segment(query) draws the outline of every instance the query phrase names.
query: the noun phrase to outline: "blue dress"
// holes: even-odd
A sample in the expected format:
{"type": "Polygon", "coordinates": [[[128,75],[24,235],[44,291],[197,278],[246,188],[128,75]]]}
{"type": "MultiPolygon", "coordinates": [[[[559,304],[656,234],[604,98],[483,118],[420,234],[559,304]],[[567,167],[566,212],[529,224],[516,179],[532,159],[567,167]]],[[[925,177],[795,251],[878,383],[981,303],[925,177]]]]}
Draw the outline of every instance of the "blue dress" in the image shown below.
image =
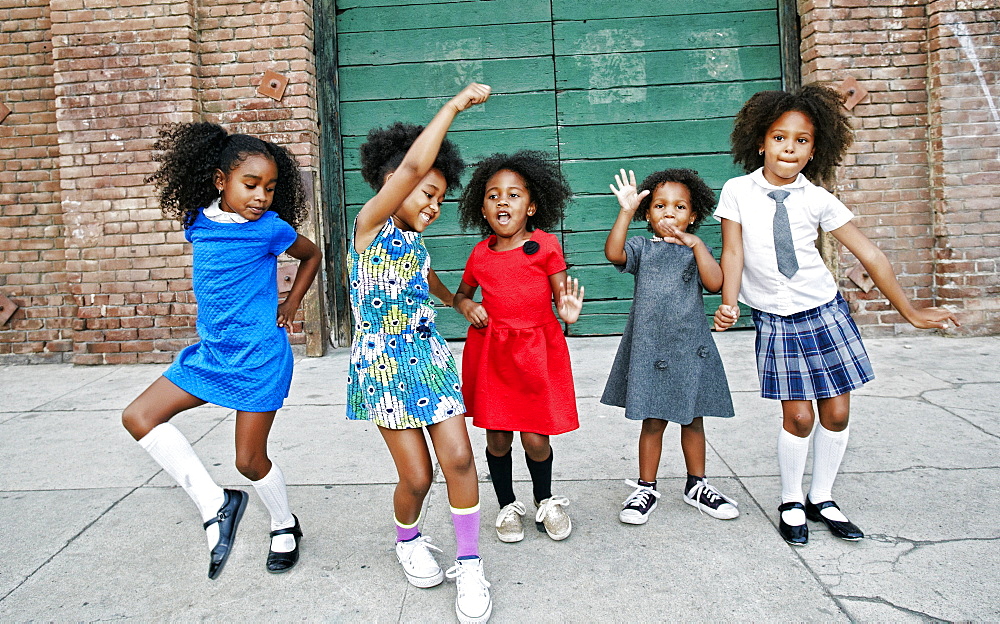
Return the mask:
{"type": "Polygon", "coordinates": [[[359,254],[351,241],[348,246],[351,286],[350,291],[355,327],[347,389],[347,418],[353,420],[371,420],[381,427],[392,429],[417,428],[436,423],[465,412],[456,363],[445,341],[435,329],[435,310],[430,306],[428,277],[430,258],[419,232],[401,231],[389,218],[370,245],[359,254]]]}
{"type": "Polygon", "coordinates": [[[293,367],[293,358],[285,329],[277,326],[277,257],[291,246],[297,238],[295,230],[273,212],[265,212],[258,220],[245,223],[215,223],[199,211],[197,218],[184,234],[193,247],[193,289],[198,304],[197,325],[200,342],[190,345],[179,354],[164,376],[183,390],[207,402],[239,411],[267,412],[279,409],[288,395],[293,367]]]}

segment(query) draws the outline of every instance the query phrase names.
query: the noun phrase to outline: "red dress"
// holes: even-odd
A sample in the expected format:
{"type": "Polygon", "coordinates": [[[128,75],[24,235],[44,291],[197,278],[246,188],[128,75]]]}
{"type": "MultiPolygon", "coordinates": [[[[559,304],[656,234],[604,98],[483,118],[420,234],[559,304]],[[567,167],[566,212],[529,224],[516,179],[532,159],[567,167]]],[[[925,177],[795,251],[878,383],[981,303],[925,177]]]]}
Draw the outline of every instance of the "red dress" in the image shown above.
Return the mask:
{"type": "Polygon", "coordinates": [[[555,314],[549,276],[567,269],[557,237],[536,229],[530,239],[538,245],[536,253],[527,254],[535,246],[528,243],[523,247],[501,252],[489,248],[496,238],[492,236],[476,245],[467,263],[462,281],[470,286],[482,288],[482,304],[488,313],[488,325],[481,329],[470,326],[462,359],[463,385],[462,389],[467,411],[475,426],[493,430],[528,432],[546,435],[555,435],[577,429],[579,425],[570,359],[562,324],[555,314]]]}

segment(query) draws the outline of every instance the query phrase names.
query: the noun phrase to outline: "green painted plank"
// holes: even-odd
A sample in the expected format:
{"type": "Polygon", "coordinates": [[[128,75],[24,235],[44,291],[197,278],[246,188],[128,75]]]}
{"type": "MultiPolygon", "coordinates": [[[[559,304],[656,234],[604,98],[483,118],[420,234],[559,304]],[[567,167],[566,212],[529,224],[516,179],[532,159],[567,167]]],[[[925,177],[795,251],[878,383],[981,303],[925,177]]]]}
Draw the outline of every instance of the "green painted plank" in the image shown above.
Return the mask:
{"type": "Polygon", "coordinates": [[[575,324],[569,326],[568,335],[576,337],[591,336],[602,336],[621,335],[627,323],[628,314],[590,314],[583,312],[575,324]]]}
{"type": "Polygon", "coordinates": [[[598,54],[620,52],[731,48],[760,45],[774,45],[778,35],[777,10],[723,13],[562,22],[555,22],[553,37],[556,55],[598,54]]]}
{"type": "Polygon", "coordinates": [[[515,59],[450,61],[431,63],[342,67],[339,71],[341,95],[341,102],[367,100],[440,97],[442,93],[460,90],[471,82],[477,81],[492,85],[503,85],[505,93],[520,93],[552,89],[554,68],[550,57],[532,57],[515,59]]]}
{"type": "Polygon", "coordinates": [[[697,3],[686,0],[631,0],[617,3],[604,0],[552,0],[552,14],[554,20],[588,20],[614,18],[641,17],[703,13],[714,13],[750,10],[776,10],[776,0],[701,0],[697,3]]]}
{"type": "Polygon", "coordinates": [[[611,161],[570,161],[562,163],[562,171],[576,194],[606,194],[610,192],[609,185],[614,182],[614,175],[622,168],[635,170],[638,178],[644,177],[649,172],[657,171],[669,168],[685,168],[694,169],[711,188],[718,189],[729,179],[743,174],[732,162],[729,154],[715,154],[717,155],[677,156],[631,160],[627,159],[611,161]]]}
{"type": "Polygon", "coordinates": [[[337,5],[339,10],[362,7],[395,7],[413,5],[421,5],[434,3],[439,4],[447,3],[456,5],[455,9],[460,10],[464,4],[472,2],[481,2],[485,0],[338,0],[337,5]]]}
{"type": "Polygon", "coordinates": [[[580,284],[585,287],[585,297],[590,300],[607,299],[627,299],[632,297],[634,285],[634,281],[631,275],[619,273],[610,263],[605,262],[604,264],[579,266],[573,267],[569,274],[579,279],[580,284]]]}
{"type": "Polygon", "coordinates": [[[502,36],[498,36],[496,26],[477,26],[450,29],[429,35],[425,29],[408,32],[339,33],[339,63],[341,67],[353,65],[372,65],[453,60],[544,56],[552,53],[552,31],[549,22],[540,23],[512,24],[504,27],[502,36]]]}
{"type": "MultiPolygon", "coordinates": [[[[488,2],[468,2],[459,4],[432,3],[424,5],[411,5],[360,7],[338,10],[337,23],[338,34],[348,33],[394,31],[419,29],[401,36],[419,37],[428,36],[427,31],[465,26],[500,25],[528,22],[549,22],[551,18],[550,9],[547,3],[522,0],[492,0],[488,2]]],[[[437,38],[447,38],[446,33],[436,34],[437,38]]]]}
{"type": "MultiPolygon", "coordinates": [[[[499,152],[507,153],[524,149],[538,150],[554,154],[557,150],[556,127],[551,126],[539,128],[507,129],[492,129],[468,131],[450,131],[446,137],[457,145],[467,166],[471,167],[487,156],[499,152]]],[[[366,141],[366,136],[352,136],[343,138],[343,147],[344,169],[355,170],[360,169],[360,146],[366,141]]]]}
{"type": "Polygon", "coordinates": [[[579,126],[568,126],[560,128],[560,153],[563,159],[613,159],[684,154],[699,154],[729,152],[729,138],[733,123],[731,118],[716,118],[718,119],[635,123],[631,124],[606,124],[579,126]]]}
{"type": "Polygon", "coordinates": [[[557,87],[561,89],[602,89],[622,87],[711,82],[725,82],[760,79],[780,79],[780,50],[777,45],[736,48],[719,48],[692,50],[601,54],[557,57],[557,87]]]}
{"type": "MultiPolygon", "coordinates": [[[[460,114],[452,125],[453,130],[543,127],[552,127],[555,123],[555,99],[552,92],[523,94],[495,95],[483,104],[471,108],[460,114]]],[[[428,123],[451,96],[438,98],[428,98],[371,102],[345,102],[341,104],[342,132],[346,135],[365,135],[371,127],[388,125],[398,120],[422,124],[428,123]]]]}
{"type": "Polygon", "coordinates": [[[567,91],[558,93],[559,123],[563,125],[580,125],[658,121],[705,119],[734,116],[750,96],[760,91],[780,88],[780,81],[749,81],[747,82],[622,88],[584,91],[567,91]]]}
{"type": "Polygon", "coordinates": [[[433,268],[437,271],[462,271],[473,248],[482,238],[477,235],[455,235],[451,236],[424,236],[424,242],[430,254],[433,268]]]}

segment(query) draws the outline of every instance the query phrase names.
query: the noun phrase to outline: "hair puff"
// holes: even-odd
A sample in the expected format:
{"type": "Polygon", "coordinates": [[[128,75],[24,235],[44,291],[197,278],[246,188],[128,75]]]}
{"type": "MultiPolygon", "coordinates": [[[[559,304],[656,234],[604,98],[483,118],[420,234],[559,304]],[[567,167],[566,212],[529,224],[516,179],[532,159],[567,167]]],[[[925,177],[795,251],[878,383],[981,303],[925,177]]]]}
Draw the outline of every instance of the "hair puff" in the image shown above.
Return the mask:
{"type": "Polygon", "coordinates": [[[633,221],[642,221],[646,219],[654,191],[661,185],[668,182],[683,184],[688,190],[691,198],[691,209],[696,218],[686,231],[694,233],[706,217],[712,214],[716,204],[716,198],[714,193],[701,178],[696,171],[689,169],[668,169],[653,173],[645,178],[637,189],[638,193],[649,189],[649,194],[641,200],[633,216],[633,221]]]}
{"type": "Polygon", "coordinates": [[[278,178],[273,199],[269,209],[295,228],[307,217],[307,197],[302,185],[297,162],[285,148],[249,135],[241,134],[229,134],[219,125],[206,122],[167,125],[159,130],[160,138],[154,143],[154,160],[160,163],[159,169],[146,180],[158,189],[160,207],[165,216],[179,220],[186,229],[194,222],[199,210],[210,205],[219,195],[213,180],[217,169],[227,175],[249,156],[256,154],[262,155],[276,163],[278,170],[278,178]]]}
{"type": "Polygon", "coordinates": [[[514,171],[523,178],[531,201],[535,204],[536,213],[528,217],[527,228],[530,232],[536,229],[549,230],[559,225],[565,211],[566,204],[572,196],[572,191],[557,162],[544,152],[523,150],[510,155],[497,153],[486,158],[479,163],[461,197],[459,204],[460,226],[465,230],[479,230],[485,237],[494,233],[482,212],[487,181],[500,170],[514,171]]]}
{"type": "MultiPolygon", "coordinates": [[[[401,122],[397,122],[386,128],[375,128],[369,131],[365,143],[360,147],[361,173],[364,180],[377,192],[382,188],[387,174],[395,170],[403,160],[408,150],[423,130],[423,126],[401,122]]],[[[448,189],[461,187],[460,176],[465,166],[458,149],[451,141],[444,139],[440,147],[432,168],[438,169],[444,176],[448,189]]]]}
{"type": "Polygon", "coordinates": [[[765,91],[756,93],[745,103],[736,116],[730,139],[733,161],[748,173],[762,167],[765,159],[759,152],[768,129],[780,116],[790,111],[801,112],[809,117],[815,127],[814,153],[813,158],[800,172],[815,183],[826,186],[833,183],[837,167],[853,141],[853,131],[848,118],[842,107],[844,99],[840,93],[828,87],[810,83],[791,93],[783,91],[765,91]]]}

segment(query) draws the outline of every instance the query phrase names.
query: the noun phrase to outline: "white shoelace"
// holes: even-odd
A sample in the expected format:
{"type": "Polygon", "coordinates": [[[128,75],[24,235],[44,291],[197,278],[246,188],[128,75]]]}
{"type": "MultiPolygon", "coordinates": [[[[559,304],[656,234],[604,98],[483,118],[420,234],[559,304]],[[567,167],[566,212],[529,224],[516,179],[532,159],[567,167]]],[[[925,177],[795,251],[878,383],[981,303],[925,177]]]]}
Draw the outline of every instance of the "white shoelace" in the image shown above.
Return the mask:
{"type": "Polygon", "coordinates": [[[478,565],[471,563],[464,564],[458,561],[446,571],[446,577],[450,579],[456,579],[457,592],[460,597],[471,593],[475,593],[481,596],[486,594],[491,585],[485,578],[481,561],[479,560],[478,565]]]}
{"type": "Polygon", "coordinates": [[[433,568],[439,566],[430,551],[432,550],[439,553],[444,552],[431,543],[428,536],[422,535],[407,543],[411,545],[408,554],[408,563],[412,566],[429,567],[433,568]]]}
{"type": "Polygon", "coordinates": [[[542,522],[547,513],[555,507],[560,506],[565,507],[569,505],[569,500],[565,497],[552,496],[541,503],[536,514],[536,522],[542,522]]]}
{"type": "MultiPolygon", "coordinates": [[[[724,495],[713,486],[709,484],[703,479],[696,484],[688,493],[688,497],[695,501],[701,503],[700,498],[703,493],[709,503],[714,504],[719,499],[738,508],[738,503],[734,500],[724,495]]],[[[704,513],[699,504],[699,512],[704,513]]]]}
{"type": "Polygon", "coordinates": [[[631,487],[636,488],[628,498],[623,503],[623,507],[628,507],[632,506],[641,507],[645,507],[649,504],[648,497],[651,496],[658,499],[661,495],[657,490],[647,486],[642,486],[635,482],[626,479],[624,482],[631,487]]]}
{"type": "Polygon", "coordinates": [[[505,506],[501,511],[496,521],[495,526],[500,527],[506,519],[515,514],[523,517],[526,513],[526,509],[520,501],[516,501],[505,506]]]}

